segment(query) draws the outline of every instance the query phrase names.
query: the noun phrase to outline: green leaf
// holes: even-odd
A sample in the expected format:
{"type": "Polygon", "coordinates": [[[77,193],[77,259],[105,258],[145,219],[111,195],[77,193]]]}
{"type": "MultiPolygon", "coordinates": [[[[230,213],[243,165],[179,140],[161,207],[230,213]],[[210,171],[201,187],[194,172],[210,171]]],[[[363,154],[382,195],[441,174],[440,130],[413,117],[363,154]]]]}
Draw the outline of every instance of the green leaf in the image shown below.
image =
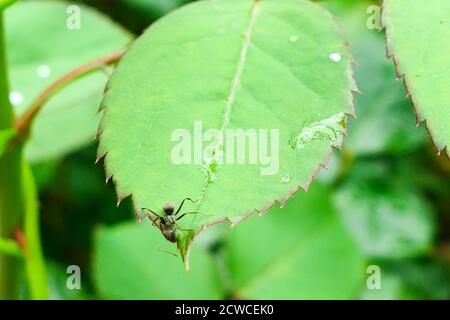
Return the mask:
{"type": "MultiPolygon", "coordinates": [[[[95,11],[85,6],[80,6],[80,29],[70,29],[71,17],[75,17],[73,11],[68,11],[69,4],[53,1],[33,1],[16,4],[6,11],[5,24],[11,86],[11,99],[18,114],[22,114],[40,92],[66,73],[83,64],[123,49],[130,38],[129,34],[95,11]]],[[[94,139],[99,120],[96,110],[102,98],[107,76],[100,70],[72,84],[50,100],[36,119],[30,142],[26,149],[27,158],[33,162],[56,158],[87,144],[94,139]]]]}
{"type": "Polygon", "coordinates": [[[415,116],[411,108],[411,104],[405,97],[404,90],[399,82],[395,80],[395,73],[392,66],[385,58],[385,47],[383,39],[373,31],[361,41],[354,44],[354,55],[360,66],[356,72],[356,78],[363,94],[355,97],[355,104],[358,111],[358,120],[349,122],[349,136],[345,143],[345,150],[361,155],[369,155],[384,152],[398,155],[403,152],[409,152],[422,146],[426,140],[426,130],[422,127],[414,128],[415,116]]]}
{"type": "Polygon", "coordinates": [[[349,236],[332,206],[330,194],[326,188],[317,183],[308,193],[296,196],[283,209],[273,208],[269,214],[263,217],[251,217],[247,223],[237,226],[230,232],[227,245],[229,265],[238,297],[246,299],[343,299],[352,298],[364,275],[364,262],[356,246],[349,236]]]}
{"type": "Polygon", "coordinates": [[[98,155],[105,158],[106,175],[113,176],[119,199],[132,195],[137,214],[145,207],[161,214],[163,204],[169,201],[177,207],[186,196],[200,201],[195,205],[190,204],[182,210],[199,211],[209,216],[191,214],[178,222],[181,227],[193,232],[178,232],[178,244],[186,263],[193,236],[209,225],[229,219],[236,222],[257,211],[265,211],[277,201],[284,204],[299,187],[307,189],[321,164],[327,161],[332,145],[339,145],[345,128],[345,114],[353,114],[351,90],[357,90],[351,74],[351,60],[338,30],[330,14],[311,2],[300,0],[274,0],[251,1],[234,0],[230,1],[201,1],[180,8],[157,22],[136,41],[121,62],[110,81],[103,105],[105,111],[101,126],[101,136],[98,155]],[[269,130],[279,130],[278,150],[269,152],[275,168],[271,174],[260,174],[267,164],[220,164],[219,154],[228,150],[216,134],[211,137],[209,150],[205,155],[196,151],[189,164],[175,164],[171,157],[177,143],[171,140],[172,135],[182,128],[193,138],[195,121],[200,121],[204,132],[211,128],[223,133],[227,130],[269,130]]]}
{"type": "Polygon", "coordinates": [[[412,128],[416,121],[415,115],[411,107],[411,102],[405,99],[404,86],[395,79],[395,69],[391,62],[385,59],[386,48],[382,33],[374,29],[366,28],[367,18],[374,14],[365,2],[359,2],[350,6],[349,2],[338,0],[325,2],[324,5],[337,15],[338,22],[343,25],[346,33],[350,35],[350,41],[352,45],[352,53],[359,66],[355,70],[356,79],[362,94],[355,96],[355,107],[358,112],[358,120],[349,120],[349,136],[345,141],[344,147],[346,152],[361,155],[371,155],[379,153],[386,153],[397,154],[411,151],[421,147],[427,140],[425,127],[412,128]]]}
{"type": "Polygon", "coordinates": [[[153,19],[158,18],[164,15],[182,5],[190,1],[188,0],[118,0],[121,2],[132,8],[136,9],[144,13],[153,19]]]}
{"type": "Polygon", "coordinates": [[[7,147],[11,140],[12,139],[15,137],[16,133],[17,132],[13,129],[3,129],[5,130],[0,130],[0,156],[4,153],[7,147]]]}
{"type": "MultiPolygon", "coordinates": [[[[450,59],[449,55],[450,45],[442,39],[450,39],[450,2],[446,0],[425,1],[391,0],[384,1],[383,22],[386,27],[386,39],[388,50],[388,56],[393,56],[398,75],[402,77],[406,87],[411,97],[420,122],[425,121],[427,127],[439,153],[450,145],[450,93],[448,89],[450,85],[450,59]]],[[[446,148],[447,154],[450,155],[450,149],[446,148]]]]}
{"type": "Polygon", "coordinates": [[[32,166],[32,170],[36,183],[37,188],[40,193],[44,191],[51,186],[54,179],[60,166],[60,161],[56,160],[51,160],[53,161],[40,162],[32,166]]]}
{"type": "Polygon", "coordinates": [[[213,260],[204,250],[199,248],[193,252],[194,258],[192,272],[186,272],[173,256],[159,250],[175,251],[174,248],[168,248],[164,246],[165,242],[159,234],[152,232],[150,223],[139,225],[128,223],[116,227],[102,228],[96,234],[94,262],[94,276],[97,287],[103,298],[110,299],[216,299],[223,298],[224,294],[219,283],[213,260]],[[116,268],[111,266],[121,266],[116,268]]]}
{"type": "Polygon", "coordinates": [[[420,255],[431,248],[435,227],[432,209],[426,198],[400,177],[396,177],[392,172],[397,170],[378,164],[362,163],[355,166],[347,181],[336,193],[334,197],[335,203],[348,229],[363,252],[369,257],[386,258],[402,258],[420,255]],[[388,182],[385,177],[391,175],[388,182]]]}

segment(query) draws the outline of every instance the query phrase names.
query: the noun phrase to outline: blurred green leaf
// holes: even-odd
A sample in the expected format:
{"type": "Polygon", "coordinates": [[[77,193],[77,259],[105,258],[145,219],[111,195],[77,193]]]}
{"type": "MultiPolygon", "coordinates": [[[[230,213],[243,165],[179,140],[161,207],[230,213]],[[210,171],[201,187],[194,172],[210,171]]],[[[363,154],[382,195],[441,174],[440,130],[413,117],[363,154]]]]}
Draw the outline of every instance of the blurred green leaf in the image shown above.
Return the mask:
{"type": "Polygon", "coordinates": [[[114,177],[119,199],[132,195],[135,208],[149,208],[159,213],[167,200],[177,205],[187,196],[200,201],[194,208],[209,215],[194,215],[179,222],[182,228],[194,231],[177,233],[179,248],[186,263],[193,234],[212,223],[231,218],[239,220],[256,210],[263,210],[276,200],[284,201],[300,187],[307,188],[315,175],[320,164],[325,163],[332,145],[340,145],[346,114],[353,112],[351,91],[357,89],[350,75],[350,59],[339,31],[328,13],[308,1],[299,0],[265,1],[203,1],[178,9],[157,22],[135,42],[122,61],[110,81],[103,105],[106,109],[101,126],[99,157],[105,156],[106,175],[114,177]],[[225,143],[218,137],[229,129],[240,130],[266,130],[279,127],[279,150],[272,149],[279,155],[279,167],[270,172],[268,166],[261,163],[241,165],[221,164],[220,155],[226,153],[225,143]],[[216,129],[205,152],[190,148],[185,154],[191,159],[183,163],[176,163],[181,143],[173,140],[174,133],[187,132],[189,139],[199,134],[194,132],[194,123],[201,121],[204,130],[216,129]]]}
{"type": "Polygon", "coordinates": [[[381,278],[381,289],[371,289],[365,288],[361,294],[361,299],[376,300],[396,300],[417,299],[450,300],[450,275],[448,266],[440,262],[431,260],[418,261],[409,260],[397,262],[380,262],[381,278]]]}
{"type": "Polygon", "coordinates": [[[337,19],[339,24],[342,28],[344,33],[351,41],[351,50],[355,41],[360,41],[367,33],[367,20],[369,16],[368,11],[369,6],[380,4],[382,0],[319,0],[320,5],[331,12],[337,19]]]}
{"type": "MultiPolygon", "coordinates": [[[[450,145],[450,75],[448,71],[450,67],[450,43],[444,39],[450,39],[450,1],[446,0],[422,1],[394,0],[384,0],[383,22],[386,27],[386,39],[389,54],[393,55],[399,75],[403,76],[405,84],[411,95],[420,121],[425,121],[428,129],[439,151],[450,145]]],[[[450,148],[446,148],[447,153],[450,157],[450,148]]]]}
{"type": "Polygon", "coordinates": [[[227,248],[230,271],[237,291],[237,297],[247,299],[341,299],[352,298],[364,274],[364,261],[332,206],[328,190],[317,183],[305,194],[299,194],[289,201],[284,209],[274,208],[263,217],[250,217],[249,221],[232,229],[227,239],[227,248]]]}
{"type": "Polygon", "coordinates": [[[38,190],[41,192],[47,188],[52,184],[53,180],[60,163],[60,161],[56,160],[40,162],[32,166],[32,170],[38,190]]]}
{"type": "Polygon", "coordinates": [[[189,0],[119,0],[119,1],[132,8],[143,12],[147,15],[153,20],[162,16],[182,5],[191,1],[189,0]]]}
{"type": "Polygon", "coordinates": [[[333,0],[322,3],[325,7],[337,15],[338,22],[343,25],[345,33],[349,36],[351,44],[351,51],[358,65],[355,69],[356,79],[362,94],[355,96],[355,107],[357,115],[357,120],[349,119],[349,136],[345,141],[345,150],[357,155],[370,155],[380,153],[388,153],[395,154],[412,151],[422,146],[426,141],[426,131],[423,127],[415,128],[416,120],[410,101],[406,99],[406,94],[402,83],[395,79],[395,69],[391,62],[386,59],[386,49],[383,34],[376,29],[368,29],[367,22],[371,15],[376,14],[369,10],[371,3],[367,1],[350,1],[333,0]]]}
{"type": "Polygon", "coordinates": [[[353,45],[353,51],[356,61],[361,65],[356,71],[356,79],[363,94],[355,96],[355,102],[358,120],[350,120],[349,135],[345,142],[345,149],[357,155],[375,154],[385,152],[393,154],[410,151],[420,147],[426,142],[426,131],[423,127],[415,128],[416,120],[410,101],[406,99],[404,89],[401,83],[395,79],[395,71],[390,62],[385,59],[385,45],[381,35],[374,31],[368,31],[366,36],[353,45]]]}
{"type": "MultiPolygon", "coordinates": [[[[128,33],[94,10],[80,5],[80,29],[69,29],[75,11],[67,11],[70,4],[57,1],[33,1],[18,3],[7,10],[5,20],[7,33],[6,35],[11,83],[11,99],[17,113],[21,115],[40,92],[64,74],[85,63],[123,49],[130,39],[128,33]]],[[[26,150],[27,158],[34,162],[56,158],[87,144],[94,138],[99,119],[95,114],[101,99],[107,78],[102,71],[98,71],[72,84],[49,101],[37,118],[32,134],[31,140],[26,150]]]]}
{"type": "Polygon", "coordinates": [[[94,278],[101,296],[108,299],[214,299],[223,298],[224,293],[219,283],[213,260],[205,251],[199,248],[193,252],[191,271],[187,273],[176,258],[167,253],[157,250],[161,248],[174,253],[176,248],[167,248],[167,243],[162,236],[153,230],[151,223],[144,223],[140,225],[130,223],[113,227],[100,229],[97,233],[94,254],[94,278]]]}
{"type": "Polygon", "coordinates": [[[334,201],[344,222],[363,252],[369,257],[396,258],[402,258],[420,255],[431,247],[435,228],[435,223],[431,206],[425,198],[415,188],[410,186],[407,181],[395,183],[395,173],[379,163],[369,164],[364,163],[353,169],[345,184],[334,194],[334,201]]]}

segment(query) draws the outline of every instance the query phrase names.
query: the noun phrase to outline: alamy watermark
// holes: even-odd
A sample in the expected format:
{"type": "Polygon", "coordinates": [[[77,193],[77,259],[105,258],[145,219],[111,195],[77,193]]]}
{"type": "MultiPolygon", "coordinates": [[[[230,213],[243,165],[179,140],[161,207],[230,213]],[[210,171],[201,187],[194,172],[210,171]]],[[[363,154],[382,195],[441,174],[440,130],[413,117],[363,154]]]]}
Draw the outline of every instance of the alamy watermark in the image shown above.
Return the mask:
{"type": "Polygon", "coordinates": [[[367,13],[368,17],[366,21],[366,25],[369,30],[374,30],[381,31],[382,29],[382,22],[381,7],[377,5],[371,5],[367,7],[367,13]]]}
{"type": "Polygon", "coordinates": [[[67,7],[66,11],[69,16],[68,17],[66,21],[66,25],[67,29],[72,30],[77,30],[81,29],[81,8],[77,5],[71,5],[67,7]]]}
{"type": "Polygon", "coordinates": [[[77,265],[71,265],[67,267],[66,272],[69,275],[66,281],[66,287],[70,290],[80,290],[81,288],[81,270],[79,266],[77,265]]]}
{"type": "Polygon", "coordinates": [[[377,290],[381,289],[381,268],[377,265],[369,265],[366,270],[366,273],[369,275],[366,281],[366,285],[369,290],[377,290]]]}
{"type": "Polygon", "coordinates": [[[172,149],[171,154],[171,159],[174,164],[180,165],[187,164],[210,165],[213,163],[217,165],[225,164],[240,165],[248,164],[253,165],[260,165],[260,175],[274,175],[278,173],[279,169],[279,152],[280,138],[279,129],[227,129],[223,130],[215,129],[211,129],[204,130],[202,121],[195,121],[193,127],[193,135],[189,129],[180,128],[172,132],[171,140],[176,143],[172,149]]]}

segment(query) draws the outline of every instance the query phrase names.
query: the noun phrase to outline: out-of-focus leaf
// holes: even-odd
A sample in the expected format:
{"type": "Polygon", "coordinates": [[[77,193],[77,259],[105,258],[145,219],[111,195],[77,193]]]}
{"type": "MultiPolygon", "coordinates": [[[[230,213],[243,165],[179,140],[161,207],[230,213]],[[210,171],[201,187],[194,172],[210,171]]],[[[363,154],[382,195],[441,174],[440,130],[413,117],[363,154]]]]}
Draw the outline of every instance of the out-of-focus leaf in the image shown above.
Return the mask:
{"type": "MultiPolygon", "coordinates": [[[[80,10],[80,29],[72,28],[76,12],[73,6],[68,10],[70,4],[57,1],[30,1],[16,4],[7,10],[5,20],[11,90],[10,98],[18,114],[22,114],[40,92],[64,74],[85,63],[123,49],[130,39],[128,33],[94,10],[84,6],[77,6],[80,10]]],[[[97,71],[66,88],[49,101],[37,118],[32,134],[31,140],[26,150],[27,158],[34,162],[59,157],[90,142],[94,138],[99,119],[95,114],[102,96],[107,76],[101,71],[97,71]]]]}
{"type": "Polygon", "coordinates": [[[381,273],[380,281],[381,289],[368,289],[366,286],[361,293],[361,299],[374,300],[394,300],[417,299],[444,300],[450,299],[450,273],[447,265],[436,261],[411,261],[408,260],[399,262],[381,262],[379,266],[381,273]]]}
{"type": "MultiPolygon", "coordinates": [[[[104,102],[105,111],[100,130],[102,131],[98,155],[105,158],[106,176],[114,176],[119,199],[132,195],[136,210],[146,207],[160,213],[164,203],[169,201],[177,205],[187,196],[200,201],[188,211],[200,211],[209,215],[193,215],[180,221],[180,226],[194,232],[178,232],[178,244],[185,262],[195,233],[214,223],[230,219],[240,220],[257,210],[263,211],[276,201],[285,202],[299,187],[308,188],[320,165],[327,160],[332,145],[340,145],[347,113],[353,113],[351,91],[357,89],[351,75],[351,61],[340,33],[329,13],[309,1],[297,0],[227,1],[203,1],[191,4],[175,11],[157,22],[137,40],[125,56],[110,81],[104,102]],[[271,148],[279,159],[279,168],[272,160],[273,171],[259,160],[256,164],[220,164],[221,154],[234,153],[219,136],[230,129],[237,131],[276,129],[279,135],[259,139],[279,145],[279,151],[271,148]],[[184,152],[190,159],[181,164],[173,137],[174,133],[187,132],[190,140],[200,132],[193,127],[196,122],[201,124],[203,130],[216,129],[205,152],[192,148],[184,152]]],[[[253,154],[251,150],[244,150],[246,154],[253,154]]]]}
{"type": "Polygon", "coordinates": [[[264,217],[250,217],[249,221],[232,229],[227,239],[227,249],[229,265],[236,290],[238,298],[261,299],[339,299],[352,298],[364,274],[364,261],[332,206],[328,190],[317,183],[307,193],[295,196],[284,209],[274,208],[264,217]]]}
{"type": "MultiPolygon", "coordinates": [[[[450,43],[444,39],[450,39],[450,0],[436,0],[432,1],[420,0],[415,1],[401,0],[385,0],[383,7],[383,22],[386,27],[386,41],[389,55],[393,55],[398,71],[398,75],[403,77],[405,85],[410,94],[420,121],[425,121],[428,129],[438,150],[443,150],[450,145],[450,55],[450,43]]],[[[447,153],[450,157],[450,148],[447,148],[447,153]]]]}
{"type": "Polygon", "coordinates": [[[178,7],[190,1],[191,0],[121,0],[119,1],[132,8],[143,12],[147,15],[152,19],[156,19],[164,15],[178,7]]]}
{"type": "Polygon", "coordinates": [[[389,169],[379,165],[361,164],[358,168],[354,169],[347,181],[335,194],[334,199],[336,205],[344,222],[363,252],[369,257],[394,258],[402,258],[419,255],[431,247],[435,226],[431,207],[427,200],[417,191],[406,183],[395,183],[395,173],[389,172],[389,169]],[[390,180],[385,179],[391,175],[390,180]]]}
{"type": "Polygon", "coordinates": [[[94,258],[94,275],[98,290],[103,298],[114,299],[214,299],[223,298],[224,293],[219,283],[213,260],[204,250],[199,248],[193,252],[192,269],[189,273],[179,264],[176,258],[169,254],[158,250],[160,248],[174,252],[176,247],[168,248],[164,239],[151,228],[151,223],[140,224],[130,223],[113,227],[99,229],[96,238],[94,258]]]}
{"type": "MultiPolygon", "coordinates": [[[[395,69],[391,62],[385,59],[386,49],[383,34],[376,29],[368,29],[367,22],[371,16],[381,12],[368,10],[372,4],[368,1],[350,1],[333,0],[322,3],[337,16],[338,22],[342,25],[352,44],[351,51],[358,65],[355,69],[356,79],[362,94],[355,96],[355,106],[357,113],[358,120],[349,119],[349,136],[345,141],[345,150],[358,155],[367,155],[379,153],[389,153],[396,154],[413,150],[423,145],[426,140],[426,130],[422,127],[415,129],[416,119],[409,100],[405,99],[406,95],[403,85],[395,79],[395,69]]],[[[381,27],[381,16],[378,20],[381,27]]]]}
{"type": "Polygon", "coordinates": [[[423,145],[426,140],[426,131],[423,127],[415,128],[416,119],[409,100],[405,99],[405,93],[402,84],[395,80],[395,72],[393,66],[385,58],[385,45],[381,35],[374,31],[369,31],[366,36],[353,46],[353,51],[356,61],[361,65],[356,71],[356,78],[360,87],[362,94],[355,97],[355,102],[358,118],[355,122],[350,120],[349,136],[345,143],[346,150],[356,154],[363,155],[385,152],[396,154],[413,150],[423,145]]]}
{"type": "Polygon", "coordinates": [[[351,41],[352,47],[355,41],[359,41],[368,33],[367,26],[368,16],[369,6],[376,5],[382,0],[319,0],[321,5],[332,13],[337,19],[339,24],[342,28],[344,33],[351,41]]]}
{"type": "Polygon", "coordinates": [[[58,160],[51,160],[53,161],[40,162],[32,166],[32,170],[36,183],[37,187],[40,192],[50,186],[52,182],[57,170],[60,163],[58,160]]]}
{"type": "Polygon", "coordinates": [[[13,129],[3,129],[5,130],[0,130],[0,157],[4,153],[9,143],[14,137],[16,135],[16,131],[13,129]]]}

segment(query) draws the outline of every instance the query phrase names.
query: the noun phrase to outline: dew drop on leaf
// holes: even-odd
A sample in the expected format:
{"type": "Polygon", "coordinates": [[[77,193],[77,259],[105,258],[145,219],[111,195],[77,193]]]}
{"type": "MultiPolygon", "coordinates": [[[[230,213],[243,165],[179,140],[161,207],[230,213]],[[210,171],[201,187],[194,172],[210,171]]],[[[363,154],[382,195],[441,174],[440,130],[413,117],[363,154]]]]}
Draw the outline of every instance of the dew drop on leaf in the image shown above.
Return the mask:
{"type": "Polygon", "coordinates": [[[298,35],[292,35],[289,39],[289,41],[293,43],[297,41],[298,41],[299,37],[298,35]]]}
{"type": "Polygon", "coordinates": [[[36,69],[36,71],[37,75],[41,78],[46,78],[50,76],[51,72],[51,68],[47,65],[39,65],[36,69]]]}
{"type": "Polygon", "coordinates": [[[11,91],[9,95],[9,99],[12,105],[16,106],[22,103],[24,99],[24,98],[21,92],[17,91],[11,91]]]}
{"type": "Polygon", "coordinates": [[[340,53],[336,52],[332,52],[329,56],[330,59],[335,62],[340,62],[342,59],[342,55],[340,53]]]}

